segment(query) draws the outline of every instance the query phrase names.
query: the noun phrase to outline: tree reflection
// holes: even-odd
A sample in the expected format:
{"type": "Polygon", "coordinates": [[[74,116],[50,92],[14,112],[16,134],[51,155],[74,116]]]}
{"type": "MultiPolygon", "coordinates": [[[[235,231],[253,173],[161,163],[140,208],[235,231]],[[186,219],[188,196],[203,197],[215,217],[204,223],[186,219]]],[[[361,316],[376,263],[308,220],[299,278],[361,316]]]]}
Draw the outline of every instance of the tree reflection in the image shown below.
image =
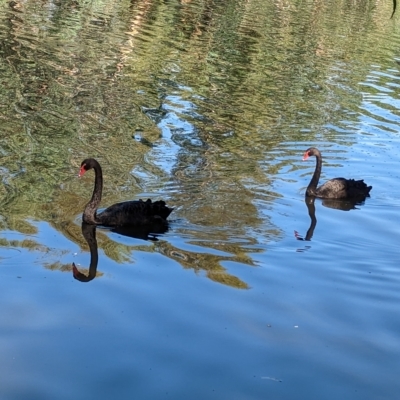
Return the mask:
{"type": "MultiPolygon", "coordinates": [[[[292,155],[298,150],[286,145],[300,140],[315,141],[317,131],[323,132],[317,139],[330,140],[345,126],[358,126],[358,112],[352,112],[361,101],[358,88],[379,55],[386,58],[387,38],[393,31],[383,7],[370,8],[366,2],[348,3],[306,2],[295,11],[284,2],[215,2],[207,0],[181,1],[169,4],[150,0],[126,2],[77,2],[73,0],[50,2],[12,0],[3,4],[0,16],[0,63],[3,83],[0,95],[2,126],[2,158],[0,200],[5,218],[0,220],[0,228],[26,232],[28,220],[46,221],[76,243],[82,241],[78,226],[71,222],[84,207],[87,188],[71,179],[84,155],[97,157],[104,162],[107,180],[106,205],[136,198],[141,194],[156,193],[177,207],[177,216],[193,228],[188,235],[186,226],[177,228],[177,235],[186,236],[188,244],[197,242],[205,251],[197,253],[176,248],[153,235],[154,246],[127,246],[97,232],[98,245],[108,257],[118,262],[129,262],[133,250],[158,251],[194,271],[203,270],[210,279],[237,287],[247,287],[244,282],[226,273],[223,263],[233,261],[252,265],[251,254],[261,241],[278,241],[284,234],[273,215],[274,202],[285,195],[276,191],[278,181],[293,168],[292,155]],[[353,63],[354,55],[362,63],[353,63]]],[[[350,149],[357,135],[346,135],[346,144],[350,149]]],[[[49,268],[60,269],[66,266],[54,262],[49,268]]],[[[141,239],[151,240],[151,235],[145,232],[141,239]]],[[[305,240],[311,240],[311,230],[305,240]]]]}

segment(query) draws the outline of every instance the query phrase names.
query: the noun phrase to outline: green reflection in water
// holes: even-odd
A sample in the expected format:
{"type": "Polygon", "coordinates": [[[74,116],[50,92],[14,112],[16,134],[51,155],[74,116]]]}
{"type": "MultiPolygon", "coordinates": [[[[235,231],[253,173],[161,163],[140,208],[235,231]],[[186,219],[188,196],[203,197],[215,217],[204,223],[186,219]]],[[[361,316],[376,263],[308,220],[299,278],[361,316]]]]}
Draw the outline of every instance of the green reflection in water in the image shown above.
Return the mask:
{"type": "MultiPolygon", "coordinates": [[[[175,217],[202,228],[191,231],[193,242],[206,241],[205,247],[218,250],[218,242],[244,236],[257,244],[258,238],[278,240],[282,237],[281,229],[273,224],[262,208],[269,210],[275,201],[284,197],[273,188],[279,172],[286,168],[293,172],[297,149],[278,147],[283,143],[329,139],[334,141],[338,129],[351,131],[348,123],[357,119],[357,108],[361,100],[356,88],[375,59],[385,59],[388,48],[377,44],[391,34],[392,27],[387,22],[390,12],[390,3],[370,10],[368,2],[300,2],[230,1],[219,4],[205,1],[161,3],[157,2],[74,2],[37,3],[31,0],[3,4],[0,19],[0,121],[1,178],[0,199],[2,207],[1,229],[32,233],[28,219],[47,221],[76,243],[81,243],[79,227],[72,223],[90,196],[92,182],[90,176],[78,182],[75,178],[81,160],[89,156],[98,158],[104,167],[105,187],[103,206],[144,194],[167,199],[176,208],[175,217]],[[76,229],[76,235],[70,236],[70,228],[76,229]]],[[[211,278],[238,287],[247,286],[237,278],[222,274],[221,258],[210,254],[189,254],[162,241],[153,248],[178,261],[183,267],[200,268],[211,278]]],[[[132,247],[108,242],[101,234],[100,245],[108,256],[120,262],[130,261],[132,247]]],[[[233,260],[252,266],[248,250],[239,241],[228,248],[233,260]]],[[[341,135],[341,141],[350,145],[355,138],[341,135]]],[[[178,224],[175,230],[183,234],[186,228],[178,224]]]]}

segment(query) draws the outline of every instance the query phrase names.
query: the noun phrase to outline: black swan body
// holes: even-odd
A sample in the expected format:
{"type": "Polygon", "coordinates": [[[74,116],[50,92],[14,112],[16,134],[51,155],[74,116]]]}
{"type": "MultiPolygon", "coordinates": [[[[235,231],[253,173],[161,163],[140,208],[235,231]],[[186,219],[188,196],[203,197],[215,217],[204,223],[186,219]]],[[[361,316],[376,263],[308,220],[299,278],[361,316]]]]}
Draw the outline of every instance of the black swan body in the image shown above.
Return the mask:
{"type": "Polygon", "coordinates": [[[306,196],[313,196],[328,199],[359,199],[361,200],[368,196],[372,186],[367,186],[363,180],[359,180],[340,178],[335,178],[328,181],[319,187],[317,187],[321,172],[322,164],[322,159],[320,151],[316,147],[311,147],[304,152],[303,161],[306,160],[311,156],[316,156],[316,167],[314,173],[306,191],[306,196]]]}
{"type": "Polygon", "coordinates": [[[117,227],[136,226],[153,224],[157,222],[166,223],[167,218],[173,209],[166,206],[165,202],[161,200],[153,202],[149,199],[146,201],[140,200],[123,202],[112,205],[97,215],[97,209],[101,201],[103,181],[101,165],[93,158],[89,158],[82,161],[79,176],[80,177],[89,170],[94,168],[95,174],[95,183],[92,198],[86,206],[83,213],[83,222],[94,225],[102,225],[108,227],[117,227]]]}

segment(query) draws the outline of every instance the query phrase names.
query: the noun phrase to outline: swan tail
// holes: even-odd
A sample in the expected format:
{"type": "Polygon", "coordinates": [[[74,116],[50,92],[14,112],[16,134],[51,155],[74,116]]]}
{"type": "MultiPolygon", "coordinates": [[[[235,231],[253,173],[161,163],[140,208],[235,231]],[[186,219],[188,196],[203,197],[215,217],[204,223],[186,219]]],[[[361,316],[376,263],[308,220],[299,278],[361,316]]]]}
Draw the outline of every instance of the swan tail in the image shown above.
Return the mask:
{"type": "Polygon", "coordinates": [[[153,202],[149,199],[144,203],[149,207],[149,208],[151,215],[158,216],[166,220],[173,210],[173,208],[167,207],[165,201],[161,200],[160,200],[153,202]]]}

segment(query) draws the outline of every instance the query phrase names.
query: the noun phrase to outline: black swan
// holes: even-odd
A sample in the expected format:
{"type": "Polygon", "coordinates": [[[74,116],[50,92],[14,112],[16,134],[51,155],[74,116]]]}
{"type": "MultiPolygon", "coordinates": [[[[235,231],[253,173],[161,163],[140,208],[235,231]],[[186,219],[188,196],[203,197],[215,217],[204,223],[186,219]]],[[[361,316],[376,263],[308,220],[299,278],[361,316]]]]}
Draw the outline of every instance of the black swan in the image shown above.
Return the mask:
{"type": "Polygon", "coordinates": [[[161,200],[153,202],[149,199],[146,201],[140,200],[123,202],[112,205],[97,215],[97,209],[101,200],[103,183],[102,170],[100,165],[94,158],[87,158],[81,164],[79,174],[79,178],[87,171],[93,168],[95,172],[95,183],[92,198],[86,206],[83,213],[83,222],[94,225],[102,225],[108,227],[138,226],[143,225],[154,224],[156,221],[166,223],[166,219],[174,209],[166,206],[165,202],[161,200]]]}
{"type": "Polygon", "coordinates": [[[316,157],[316,167],[314,173],[306,191],[306,196],[313,196],[321,198],[340,199],[360,199],[367,197],[372,187],[365,184],[363,180],[359,180],[340,178],[335,178],[328,181],[321,186],[317,188],[317,185],[320,177],[322,164],[322,159],[320,151],[316,147],[311,147],[304,152],[303,161],[308,159],[311,155],[316,157]]]}

